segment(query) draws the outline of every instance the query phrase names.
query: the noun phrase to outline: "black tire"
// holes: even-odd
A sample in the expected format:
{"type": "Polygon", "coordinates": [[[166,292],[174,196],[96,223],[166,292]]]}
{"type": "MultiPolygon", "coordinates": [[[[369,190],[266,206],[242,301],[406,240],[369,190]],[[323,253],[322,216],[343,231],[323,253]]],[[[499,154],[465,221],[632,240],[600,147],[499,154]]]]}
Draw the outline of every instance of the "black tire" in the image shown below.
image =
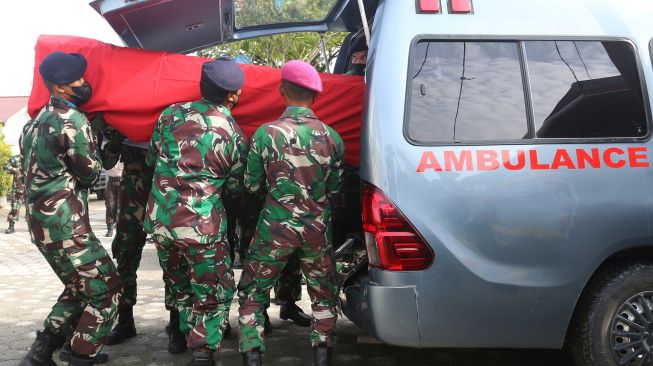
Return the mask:
{"type": "Polygon", "coordinates": [[[99,200],[104,200],[105,198],[105,194],[104,190],[98,190],[100,191],[96,191],[98,201],[99,200]]]}
{"type": "Polygon", "coordinates": [[[628,263],[612,267],[600,274],[587,290],[578,310],[571,330],[570,349],[577,365],[582,366],[640,366],[653,365],[653,264],[638,264],[628,263]]]}

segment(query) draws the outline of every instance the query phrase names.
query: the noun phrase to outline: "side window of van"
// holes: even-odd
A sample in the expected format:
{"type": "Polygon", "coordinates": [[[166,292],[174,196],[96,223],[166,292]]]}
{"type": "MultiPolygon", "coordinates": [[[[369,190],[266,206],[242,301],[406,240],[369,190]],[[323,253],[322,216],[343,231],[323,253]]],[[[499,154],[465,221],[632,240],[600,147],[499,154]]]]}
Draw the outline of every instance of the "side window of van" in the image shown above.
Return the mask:
{"type": "Polygon", "coordinates": [[[633,49],[628,42],[610,41],[526,41],[524,45],[530,80],[536,138],[588,138],[641,137],[647,134],[646,116],[636,61],[633,49]]]}
{"type": "Polygon", "coordinates": [[[423,142],[437,142],[522,139],[528,135],[527,115],[518,42],[475,42],[419,41],[417,45],[412,68],[412,84],[410,102],[410,116],[407,132],[412,140],[423,142]]]}
{"type": "Polygon", "coordinates": [[[409,73],[409,89],[405,130],[409,139],[421,143],[436,143],[550,139],[635,138],[647,136],[648,130],[645,103],[634,49],[629,42],[621,41],[575,41],[571,40],[513,41],[458,41],[422,40],[416,43],[409,73]],[[525,91],[530,93],[533,117],[527,107],[525,91]],[[529,90],[524,85],[524,75],[528,76],[529,90]]]}

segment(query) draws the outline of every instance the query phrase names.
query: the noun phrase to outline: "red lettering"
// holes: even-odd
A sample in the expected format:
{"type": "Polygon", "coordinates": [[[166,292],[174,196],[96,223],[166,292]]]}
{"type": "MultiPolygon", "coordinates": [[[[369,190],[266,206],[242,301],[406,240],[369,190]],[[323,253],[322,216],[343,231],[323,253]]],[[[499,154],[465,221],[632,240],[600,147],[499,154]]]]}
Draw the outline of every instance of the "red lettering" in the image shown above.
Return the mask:
{"type": "Polygon", "coordinates": [[[638,168],[641,167],[649,167],[650,163],[647,160],[647,147],[628,147],[628,152],[630,167],[638,168]],[[645,161],[638,161],[643,159],[645,161]]]}
{"type": "Polygon", "coordinates": [[[553,160],[551,167],[551,169],[558,169],[562,166],[571,169],[576,169],[573,163],[572,159],[569,154],[565,149],[558,149],[553,160]]]}
{"type": "Polygon", "coordinates": [[[467,150],[462,150],[458,158],[455,151],[444,151],[444,157],[445,171],[452,171],[452,165],[456,172],[457,171],[464,171],[462,170],[471,171],[472,169],[472,158],[471,151],[467,150]]]}
{"type": "Polygon", "coordinates": [[[615,161],[612,160],[612,156],[613,154],[624,155],[624,151],[622,149],[616,148],[609,148],[604,151],[603,155],[603,159],[606,165],[611,168],[620,168],[625,166],[626,162],[624,159],[622,159],[615,161]]]}
{"type": "Polygon", "coordinates": [[[491,150],[476,150],[476,156],[478,168],[479,171],[488,170],[497,170],[500,165],[498,159],[498,152],[491,150]]]}
{"type": "Polygon", "coordinates": [[[428,169],[432,169],[438,172],[443,171],[433,152],[431,151],[425,151],[422,155],[419,165],[416,171],[420,173],[428,169]]]}
{"type": "Polygon", "coordinates": [[[576,155],[579,169],[586,169],[586,161],[593,168],[600,168],[601,164],[599,152],[599,148],[591,148],[591,157],[586,150],[582,149],[576,149],[576,155]]]}
{"type": "Polygon", "coordinates": [[[524,150],[517,150],[517,161],[516,165],[513,165],[510,160],[510,150],[502,150],[502,158],[503,166],[508,170],[519,170],[524,169],[526,161],[525,154],[524,150]]]}
{"type": "Polygon", "coordinates": [[[538,161],[538,154],[537,150],[529,150],[530,163],[532,171],[533,170],[546,170],[550,169],[550,168],[549,164],[540,164],[538,161]]]}

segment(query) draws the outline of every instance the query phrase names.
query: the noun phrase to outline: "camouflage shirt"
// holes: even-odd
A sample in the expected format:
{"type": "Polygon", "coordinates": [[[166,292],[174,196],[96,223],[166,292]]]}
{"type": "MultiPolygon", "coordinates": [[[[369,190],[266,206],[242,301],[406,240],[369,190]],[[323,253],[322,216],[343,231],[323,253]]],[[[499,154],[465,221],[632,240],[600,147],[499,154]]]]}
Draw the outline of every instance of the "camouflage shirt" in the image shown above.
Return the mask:
{"type": "Polygon", "coordinates": [[[23,159],[23,171],[25,175],[25,196],[28,223],[33,242],[47,243],[69,239],[91,232],[88,214],[87,189],[93,185],[99,176],[101,169],[101,161],[96,143],[93,138],[90,125],[85,115],[78,111],[71,103],[53,97],[33,122],[27,124],[22,133],[20,146],[23,159]]]}
{"type": "Polygon", "coordinates": [[[222,201],[225,196],[239,196],[242,192],[242,180],[248,148],[248,142],[228,109],[221,105],[217,106],[202,99],[192,102],[174,104],[163,112],[154,128],[147,162],[155,168],[152,190],[148,201],[145,227],[148,232],[173,239],[188,239],[202,243],[208,243],[220,239],[222,235],[226,235],[226,218],[222,201]]]}
{"type": "Polygon", "coordinates": [[[252,139],[244,181],[247,189],[252,192],[259,192],[267,188],[267,197],[263,213],[265,220],[278,221],[296,217],[316,218],[321,217],[330,217],[331,205],[339,190],[344,154],[344,145],[339,135],[330,127],[321,122],[309,108],[288,107],[279,120],[264,125],[258,128],[252,139]]]}

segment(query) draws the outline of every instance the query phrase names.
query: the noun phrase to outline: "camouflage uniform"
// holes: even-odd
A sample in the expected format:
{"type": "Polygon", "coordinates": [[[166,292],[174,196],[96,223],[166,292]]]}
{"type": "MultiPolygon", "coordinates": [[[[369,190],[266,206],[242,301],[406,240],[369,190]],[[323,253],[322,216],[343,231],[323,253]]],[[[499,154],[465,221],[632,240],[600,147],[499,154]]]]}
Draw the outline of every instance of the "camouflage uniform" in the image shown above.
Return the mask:
{"type": "Polygon", "coordinates": [[[147,150],[121,143],[118,147],[106,144],[102,150],[103,165],[105,169],[112,169],[119,161],[123,163],[123,168],[118,197],[118,204],[119,208],[116,229],[116,234],[112,242],[112,254],[117,263],[117,269],[123,284],[124,293],[120,307],[136,305],[137,299],[137,270],[140,264],[143,250],[146,240],[146,233],[144,229],[145,209],[152,185],[153,169],[146,163],[147,150]]]}
{"type": "MultiPolygon", "coordinates": [[[[233,262],[235,255],[235,251],[238,251],[241,262],[245,261],[247,256],[247,252],[256,228],[258,218],[262,209],[263,200],[252,194],[245,193],[238,202],[233,202],[225,203],[227,211],[229,231],[228,236],[230,247],[230,256],[233,262]],[[237,222],[240,229],[238,235],[236,231],[237,222]]],[[[300,301],[302,293],[301,282],[302,277],[298,255],[294,254],[290,259],[282,271],[278,280],[274,286],[275,296],[278,301],[287,303],[300,301]]],[[[270,304],[266,304],[267,309],[270,304]]]]}
{"type": "Polygon", "coordinates": [[[113,324],[121,294],[121,285],[114,264],[91,230],[88,213],[87,190],[99,177],[101,162],[88,120],[70,103],[53,97],[34,121],[25,126],[21,138],[21,153],[25,175],[27,219],[32,240],[66,287],[43,324],[50,333],[63,337],[72,335],[72,349],[79,355],[95,356],[100,351],[113,324]]]}
{"type": "Polygon", "coordinates": [[[288,107],[279,120],[260,127],[253,136],[245,176],[245,186],[250,191],[255,192],[267,187],[268,194],[238,287],[239,300],[240,352],[249,352],[256,348],[264,352],[263,329],[264,319],[262,313],[265,303],[269,301],[269,292],[285,264],[293,253],[298,253],[302,272],[307,279],[308,292],[312,302],[313,317],[310,338],[313,345],[325,344],[330,347],[333,342],[333,331],[336,321],[335,303],[336,299],[335,270],[331,240],[331,215],[332,207],[339,189],[344,153],[344,145],[340,137],[333,129],[319,121],[312,111],[307,108],[288,107]]]}
{"type": "Polygon", "coordinates": [[[181,314],[180,329],[189,336],[187,343],[190,348],[207,347],[216,350],[222,338],[222,326],[226,322],[235,287],[227,238],[227,220],[222,200],[227,197],[233,199],[242,193],[242,178],[248,148],[247,141],[227,108],[210,103],[203,99],[194,102],[174,104],[163,112],[153,132],[148,163],[156,163],[152,191],[148,202],[145,228],[152,234],[158,250],[159,260],[164,273],[164,280],[175,300],[175,305],[181,314]]]}
{"type": "Polygon", "coordinates": [[[23,177],[20,165],[21,165],[20,156],[12,156],[8,161],[4,169],[7,172],[11,173],[13,176],[13,181],[11,191],[9,192],[8,199],[11,205],[11,209],[8,215],[7,220],[10,224],[15,223],[19,217],[19,213],[23,200],[23,177]]]}

